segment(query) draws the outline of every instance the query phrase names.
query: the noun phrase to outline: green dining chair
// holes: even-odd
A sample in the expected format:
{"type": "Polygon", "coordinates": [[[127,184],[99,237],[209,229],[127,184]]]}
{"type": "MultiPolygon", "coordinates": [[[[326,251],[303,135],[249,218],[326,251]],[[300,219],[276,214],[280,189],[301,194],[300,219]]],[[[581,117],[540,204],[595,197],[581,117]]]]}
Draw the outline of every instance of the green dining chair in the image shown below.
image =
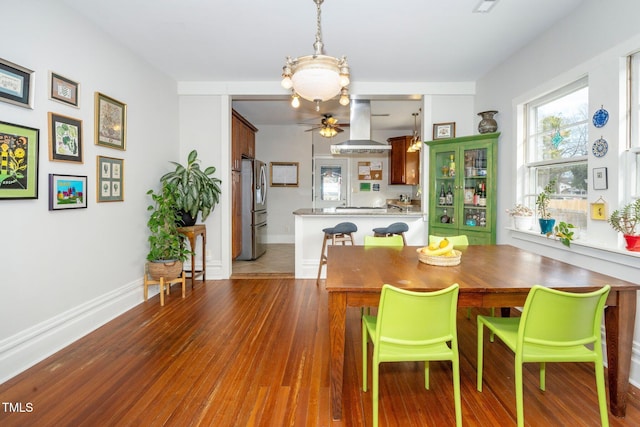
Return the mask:
{"type": "Polygon", "coordinates": [[[372,358],[373,418],[373,426],[378,427],[379,369],[379,364],[385,362],[397,362],[424,361],[425,388],[429,390],[429,362],[450,360],[452,364],[454,399],[456,426],[460,427],[462,422],[458,344],[456,325],[456,311],[459,289],[457,282],[445,289],[431,292],[416,292],[397,288],[387,284],[383,285],[381,293],[377,316],[362,315],[363,392],[368,388],[367,374],[368,342],[370,337],[373,344],[372,358]]]}
{"type": "MultiPolygon", "coordinates": [[[[364,246],[367,247],[399,247],[404,246],[404,240],[401,235],[381,236],[376,236],[364,235],[364,246]]],[[[367,314],[370,314],[371,308],[367,306],[367,314]]],[[[364,314],[364,308],[361,308],[361,315],[364,314]]]]}
{"type": "Polygon", "coordinates": [[[587,293],[565,292],[536,285],[530,290],[520,318],[477,316],[478,339],[477,350],[477,390],[482,392],[483,352],[483,330],[485,326],[505,343],[515,354],[515,384],[517,419],[517,427],[524,427],[523,383],[523,363],[536,362],[540,363],[540,388],[543,392],[546,386],[545,382],[546,362],[593,362],[594,366],[601,422],[602,427],[609,425],[605,390],[601,330],[601,324],[606,300],[610,289],[609,284],[596,291],[587,293]]]}
{"type": "Polygon", "coordinates": [[[383,237],[367,235],[364,238],[364,247],[381,246],[404,246],[404,242],[401,235],[394,235],[383,237]]]}
{"type": "Polygon", "coordinates": [[[429,243],[438,243],[446,237],[449,241],[453,244],[454,248],[465,247],[469,245],[469,241],[467,235],[445,236],[441,236],[429,235],[429,243]]]}
{"type": "MultiPolygon", "coordinates": [[[[465,247],[469,245],[469,241],[467,235],[443,236],[429,235],[429,244],[434,243],[438,243],[446,237],[453,245],[454,249],[455,248],[465,247]]],[[[469,320],[471,317],[471,309],[467,308],[466,316],[469,320]]],[[[494,309],[492,307],[491,311],[491,315],[495,314],[494,313],[494,309]]]]}

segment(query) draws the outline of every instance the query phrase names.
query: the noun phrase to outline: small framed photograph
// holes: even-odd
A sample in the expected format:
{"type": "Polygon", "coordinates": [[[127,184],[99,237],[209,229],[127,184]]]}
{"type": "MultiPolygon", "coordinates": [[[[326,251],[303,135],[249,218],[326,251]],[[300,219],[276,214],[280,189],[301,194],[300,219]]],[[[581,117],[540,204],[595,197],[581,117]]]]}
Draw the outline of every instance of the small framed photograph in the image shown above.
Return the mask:
{"type": "Polygon", "coordinates": [[[87,176],[64,175],[54,174],[49,174],[49,211],[86,208],[87,206],[87,176]]]}
{"type": "Polygon", "coordinates": [[[49,132],[49,161],[59,161],[79,163],[83,163],[82,123],[81,120],[49,112],[48,114],[49,132]]]}
{"type": "Polygon", "coordinates": [[[101,146],[122,150],[126,150],[126,104],[116,100],[96,91],[95,96],[95,144],[101,146]]]}
{"type": "Polygon", "coordinates": [[[124,201],[124,160],[120,159],[102,156],[97,156],[97,165],[96,184],[97,203],[103,202],[124,201]]]}
{"type": "Polygon", "coordinates": [[[14,124],[0,122],[0,199],[38,199],[38,170],[39,130],[32,128],[14,124]]]}
{"type": "Polygon", "coordinates": [[[26,108],[33,109],[34,89],[33,91],[34,81],[34,72],[31,70],[0,58],[0,100],[26,108]]]}
{"type": "Polygon", "coordinates": [[[593,186],[594,190],[605,190],[608,188],[607,169],[606,167],[602,167],[598,168],[593,168],[593,186]]]}
{"type": "Polygon", "coordinates": [[[49,99],[69,105],[79,109],[79,83],[73,81],[54,72],[50,72],[49,85],[50,89],[49,94],[49,99]]]}
{"type": "Polygon", "coordinates": [[[433,125],[433,140],[446,139],[455,137],[455,122],[451,122],[449,123],[437,123],[433,125]]]}

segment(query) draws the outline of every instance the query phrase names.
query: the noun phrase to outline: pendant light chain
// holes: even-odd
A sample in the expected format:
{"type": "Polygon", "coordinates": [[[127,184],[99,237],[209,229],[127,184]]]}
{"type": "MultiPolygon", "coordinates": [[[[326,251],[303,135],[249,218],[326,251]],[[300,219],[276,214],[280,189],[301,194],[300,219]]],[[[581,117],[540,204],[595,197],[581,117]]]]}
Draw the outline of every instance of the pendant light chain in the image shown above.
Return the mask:
{"type": "Polygon", "coordinates": [[[323,54],[323,46],[321,28],[321,5],[324,0],[315,0],[317,7],[317,25],[316,40],[314,46],[315,51],[314,56],[321,55],[323,54]]]}

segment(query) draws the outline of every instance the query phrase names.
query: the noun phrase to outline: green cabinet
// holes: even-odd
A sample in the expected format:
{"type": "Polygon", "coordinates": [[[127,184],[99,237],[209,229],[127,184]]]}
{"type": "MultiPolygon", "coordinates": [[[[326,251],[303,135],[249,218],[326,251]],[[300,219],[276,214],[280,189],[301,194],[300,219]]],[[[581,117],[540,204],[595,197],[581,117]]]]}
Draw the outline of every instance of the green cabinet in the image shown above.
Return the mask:
{"type": "Polygon", "coordinates": [[[467,235],[471,244],[496,244],[496,229],[497,182],[496,178],[498,132],[427,142],[430,148],[429,159],[429,234],[441,236],[467,235]]]}

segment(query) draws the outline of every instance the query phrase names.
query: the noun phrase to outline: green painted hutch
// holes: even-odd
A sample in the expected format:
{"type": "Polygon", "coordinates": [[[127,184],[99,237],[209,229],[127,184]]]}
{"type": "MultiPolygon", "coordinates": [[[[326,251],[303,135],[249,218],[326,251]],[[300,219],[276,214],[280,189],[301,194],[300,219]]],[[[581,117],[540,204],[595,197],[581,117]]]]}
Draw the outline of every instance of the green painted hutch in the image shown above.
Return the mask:
{"type": "Polygon", "coordinates": [[[464,234],[468,236],[470,244],[496,244],[497,170],[497,145],[500,132],[437,140],[426,142],[430,149],[429,158],[429,235],[450,236],[464,234]]]}

